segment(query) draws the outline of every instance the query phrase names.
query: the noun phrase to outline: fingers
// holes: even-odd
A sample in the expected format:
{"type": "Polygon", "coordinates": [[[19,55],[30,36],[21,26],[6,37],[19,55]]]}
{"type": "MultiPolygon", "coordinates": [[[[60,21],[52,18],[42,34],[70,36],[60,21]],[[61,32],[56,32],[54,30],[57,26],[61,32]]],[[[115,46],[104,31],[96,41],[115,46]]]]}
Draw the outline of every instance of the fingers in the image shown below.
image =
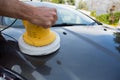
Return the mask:
{"type": "Polygon", "coordinates": [[[30,22],[39,26],[42,26],[44,28],[48,28],[55,24],[56,21],[58,17],[57,16],[57,10],[55,8],[41,7],[36,7],[33,12],[33,16],[32,14],[30,21],[29,19],[30,22]]]}
{"type": "Polygon", "coordinates": [[[58,17],[57,18],[57,13],[56,9],[52,8],[50,8],[48,12],[47,19],[47,24],[46,22],[44,26],[42,27],[47,28],[48,28],[55,24],[56,21],[58,17]]]}
{"type": "Polygon", "coordinates": [[[55,14],[54,12],[53,15],[54,19],[53,23],[54,25],[57,19],[58,19],[57,15],[57,11],[58,10],[54,9],[55,14]]]}
{"type": "Polygon", "coordinates": [[[49,12],[49,17],[50,21],[49,24],[51,21],[51,26],[55,24],[56,20],[58,19],[57,14],[57,13],[56,9],[52,8],[51,9],[49,12]]]}

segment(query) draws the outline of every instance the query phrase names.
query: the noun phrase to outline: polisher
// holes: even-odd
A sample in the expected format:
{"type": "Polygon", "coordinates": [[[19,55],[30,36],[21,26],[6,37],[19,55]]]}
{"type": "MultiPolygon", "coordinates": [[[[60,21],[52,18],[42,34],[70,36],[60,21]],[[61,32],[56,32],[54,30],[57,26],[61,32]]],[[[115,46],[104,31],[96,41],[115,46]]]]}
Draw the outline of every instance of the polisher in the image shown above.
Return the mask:
{"type": "Polygon", "coordinates": [[[20,37],[18,41],[19,47],[22,53],[23,52],[25,54],[35,56],[47,55],[52,53],[59,49],[60,47],[60,38],[59,34],[54,31],[53,31],[49,28],[46,29],[41,26],[38,26],[31,23],[27,21],[23,21],[23,23],[25,27],[26,30],[24,34],[21,36],[20,37]]]}

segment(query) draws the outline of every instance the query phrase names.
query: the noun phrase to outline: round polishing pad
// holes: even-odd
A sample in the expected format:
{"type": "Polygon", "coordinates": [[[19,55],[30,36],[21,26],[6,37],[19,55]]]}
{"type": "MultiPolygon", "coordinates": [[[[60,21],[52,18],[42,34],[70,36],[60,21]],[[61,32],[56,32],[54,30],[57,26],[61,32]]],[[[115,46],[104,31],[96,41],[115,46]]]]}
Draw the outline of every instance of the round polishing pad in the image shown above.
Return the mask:
{"type": "Polygon", "coordinates": [[[56,34],[56,38],[53,42],[49,44],[44,46],[42,46],[38,47],[40,46],[35,47],[37,46],[32,46],[24,42],[23,37],[23,35],[20,37],[18,41],[19,47],[22,53],[23,52],[25,54],[35,56],[47,55],[52,53],[59,49],[60,47],[60,39],[59,35],[55,32],[54,33],[56,34]]]}

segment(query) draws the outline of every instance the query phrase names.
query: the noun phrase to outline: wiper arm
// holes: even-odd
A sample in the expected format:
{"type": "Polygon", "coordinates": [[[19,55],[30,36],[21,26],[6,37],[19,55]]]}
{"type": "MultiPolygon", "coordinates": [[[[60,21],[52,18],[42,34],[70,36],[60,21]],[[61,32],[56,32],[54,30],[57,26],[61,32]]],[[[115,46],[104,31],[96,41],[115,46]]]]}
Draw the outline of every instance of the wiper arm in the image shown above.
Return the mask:
{"type": "Polygon", "coordinates": [[[101,25],[103,24],[97,21],[95,21],[89,24],[90,25],[95,25],[96,24],[101,25]]]}
{"type": "Polygon", "coordinates": [[[56,24],[51,27],[62,26],[74,26],[72,24],[66,23],[62,23],[60,24],[56,24]]]}
{"type": "Polygon", "coordinates": [[[57,27],[62,26],[68,26],[81,25],[88,25],[86,24],[80,24],[68,23],[63,23],[59,24],[56,24],[51,27],[56,27],[59,26],[57,27]]]}

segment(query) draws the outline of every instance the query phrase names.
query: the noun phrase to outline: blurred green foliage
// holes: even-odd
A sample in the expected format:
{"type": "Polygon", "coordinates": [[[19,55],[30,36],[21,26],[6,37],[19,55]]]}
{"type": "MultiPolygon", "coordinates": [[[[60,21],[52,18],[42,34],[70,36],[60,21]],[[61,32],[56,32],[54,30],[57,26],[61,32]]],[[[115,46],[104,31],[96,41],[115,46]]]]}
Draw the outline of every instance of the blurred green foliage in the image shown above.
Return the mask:
{"type": "MultiPolygon", "coordinates": [[[[65,0],[51,0],[51,2],[59,4],[65,4],[65,0]]],[[[66,2],[70,5],[74,5],[75,4],[75,0],[66,0],[66,2]]]]}
{"type": "Polygon", "coordinates": [[[75,5],[75,0],[67,0],[70,1],[71,5],[75,5]]]}
{"type": "Polygon", "coordinates": [[[120,12],[116,12],[115,15],[116,21],[119,21],[120,17],[120,12]]]}
{"type": "Polygon", "coordinates": [[[52,0],[51,2],[55,3],[59,3],[64,4],[66,2],[63,0],[52,0]]]}
{"type": "Polygon", "coordinates": [[[96,18],[97,20],[106,24],[109,24],[109,14],[101,14],[103,15],[96,16],[96,18]]]}
{"type": "Polygon", "coordinates": [[[82,0],[79,2],[78,9],[81,9],[88,10],[87,4],[86,1],[82,1],[82,0]]]}
{"type": "Polygon", "coordinates": [[[95,11],[92,11],[91,14],[91,16],[95,17],[97,20],[106,24],[113,25],[117,24],[120,18],[120,12],[115,12],[111,15],[110,13],[106,14],[102,14],[97,16],[95,11]],[[113,22],[111,24],[111,19],[113,22]]]}
{"type": "Polygon", "coordinates": [[[90,15],[94,17],[96,17],[96,11],[94,10],[95,11],[91,11],[90,15]]]}

